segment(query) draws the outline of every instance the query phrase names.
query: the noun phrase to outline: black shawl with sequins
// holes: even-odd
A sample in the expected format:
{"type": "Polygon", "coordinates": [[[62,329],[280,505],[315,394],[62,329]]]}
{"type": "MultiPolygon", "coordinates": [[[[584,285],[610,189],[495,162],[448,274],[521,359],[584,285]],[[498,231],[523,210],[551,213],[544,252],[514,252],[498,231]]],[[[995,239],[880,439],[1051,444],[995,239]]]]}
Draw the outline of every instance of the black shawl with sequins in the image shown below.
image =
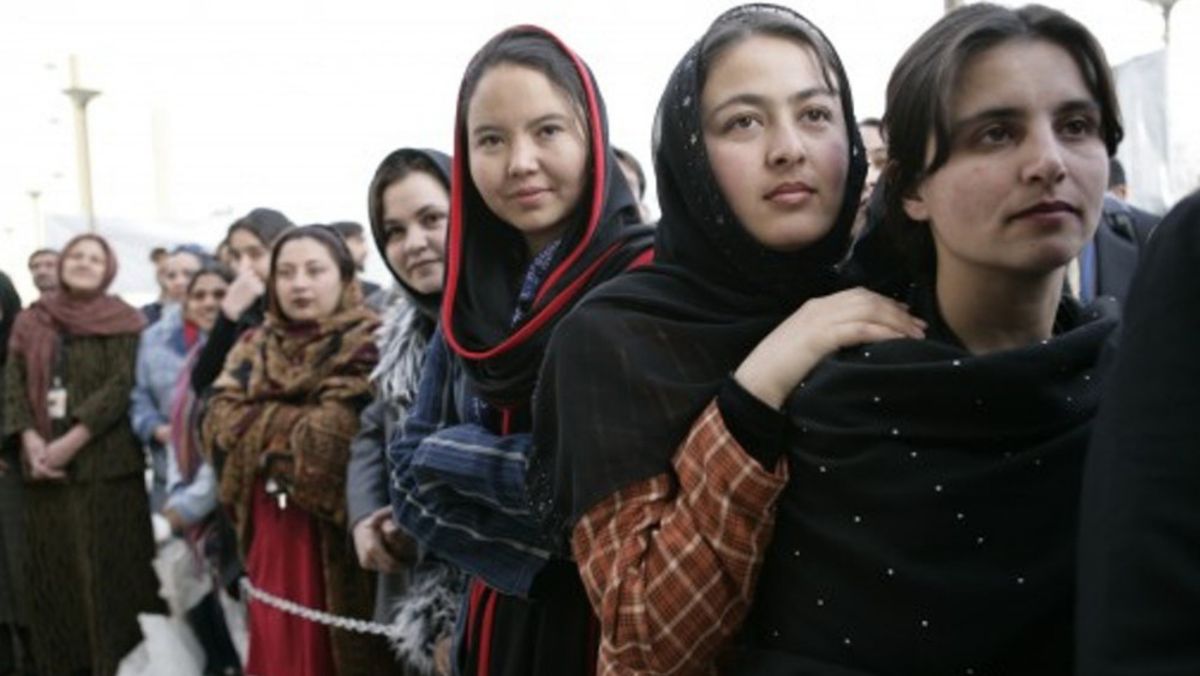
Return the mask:
{"type": "Polygon", "coordinates": [[[622,276],[591,293],[560,325],[549,346],[538,387],[529,485],[533,500],[549,531],[565,542],[575,522],[586,510],[623,487],[668,471],[671,457],[703,407],[715,396],[722,381],[763,337],[806,300],[841,288],[835,266],[844,255],[865,175],[865,159],[854,116],[848,79],[834,50],[818,29],[791,9],[759,4],[736,7],[716,19],[713,27],[742,20],[753,12],[775,12],[793,19],[825,47],[850,136],[847,180],[840,215],[827,235],[804,250],[787,253],[774,251],[757,242],[736,218],[716,182],[704,144],[699,102],[703,84],[702,39],[679,62],[665,89],[656,115],[654,159],[662,218],[656,230],[655,263],[622,276]]]}
{"type": "Polygon", "coordinates": [[[1115,304],[1102,302],[1083,310],[1069,298],[1062,299],[1053,339],[1018,349],[977,356],[965,350],[940,318],[931,291],[916,290],[909,299],[914,311],[931,323],[926,341],[892,341],[851,350],[823,362],[785,404],[796,434],[788,456],[792,476],[779,504],[777,524],[744,633],[739,674],[1071,674],[1075,544],[1082,465],[1105,371],[1099,356],[1117,323],[1115,304]]]}

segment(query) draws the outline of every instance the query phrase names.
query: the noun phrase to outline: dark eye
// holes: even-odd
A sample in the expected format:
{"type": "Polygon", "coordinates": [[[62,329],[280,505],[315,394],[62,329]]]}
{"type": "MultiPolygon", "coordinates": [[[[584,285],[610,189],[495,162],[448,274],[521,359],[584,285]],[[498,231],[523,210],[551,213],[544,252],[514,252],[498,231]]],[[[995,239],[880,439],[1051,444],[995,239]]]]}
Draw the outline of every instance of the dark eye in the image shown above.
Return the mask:
{"type": "Polygon", "coordinates": [[[993,125],[986,128],[979,134],[979,138],[984,145],[1000,145],[1013,139],[1013,133],[1007,126],[1001,125],[993,125]]]}
{"type": "Polygon", "coordinates": [[[727,120],[723,126],[723,131],[729,131],[746,130],[751,128],[757,124],[755,117],[749,114],[740,114],[734,116],[727,120]]]}
{"type": "Polygon", "coordinates": [[[1089,136],[1095,132],[1098,126],[1096,122],[1092,118],[1085,116],[1076,116],[1068,119],[1061,124],[1060,129],[1062,134],[1072,137],[1084,137],[1089,136]]]}
{"type": "Polygon", "coordinates": [[[491,148],[499,145],[503,141],[499,134],[487,133],[476,137],[476,146],[483,148],[491,148]]]}
{"type": "Polygon", "coordinates": [[[565,130],[561,125],[553,124],[542,125],[538,130],[539,135],[545,138],[550,138],[565,130]]]}
{"type": "Polygon", "coordinates": [[[819,106],[804,109],[801,114],[801,119],[806,122],[815,123],[822,123],[832,121],[833,117],[833,113],[830,109],[819,106]]]}
{"type": "Polygon", "coordinates": [[[427,229],[433,229],[437,227],[446,220],[447,216],[443,213],[430,213],[423,216],[421,220],[421,225],[427,229]]]}

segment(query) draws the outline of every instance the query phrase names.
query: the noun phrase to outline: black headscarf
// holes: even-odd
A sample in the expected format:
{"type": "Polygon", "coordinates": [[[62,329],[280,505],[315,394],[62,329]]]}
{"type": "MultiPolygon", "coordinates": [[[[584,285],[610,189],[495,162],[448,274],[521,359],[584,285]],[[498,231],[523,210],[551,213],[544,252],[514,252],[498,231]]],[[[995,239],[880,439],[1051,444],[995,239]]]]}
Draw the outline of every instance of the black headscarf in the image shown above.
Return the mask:
{"type": "Polygon", "coordinates": [[[849,166],[841,210],[832,229],[820,240],[802,251],[781,253],[759,244],[736,218],[716,182],[704,145],[700,111],[703,38],[688,51],[672,74],[657,110],[654,159],[662,218],[656,230],[655,264],[620,277],[587,298],[557,329],[544,365],[534,414],[536,443],[528,477],[535,506],[556,534],[564,537],[587,509],[623,487],[667,471],[676,448],[706,403],[715,396],[721,382],[765,335],[808,299],[835,291],[839,284],[835,268],[846,247],[866,171],[865,153],[856,127],[848,80],[832,46],[817,28],[794,11],[771,5],[752,4],[735,8],[718,17],[710,30],[761,12],[779,13],[803,27],[829,56],[849,137],[849,166]]]}
{"type": "Polygon", "coordinates": [[[384,229],[382,201],[382,194],[391,182],[389,178],[393,173],[394,167],[416,157],[423,158],[437,170],[435,177],[450,193],[451,160],[449,156],[437,150],[412,148],[401,148],[390,153],[380,164],[370,185],[368,197],[368,208],[371,231],[377,248],[386,266],[409,300],[429,323],[430,331],[437,320],[437,316],[442,294],[438,293],[421,294],[404,282],[397,270],[393,268],[386,251],[387,241],[384,229]]]}
{"type": "Polygon", "coordinates": [[[22,304],[20,297],[11,280],[6,273],[0,272],[0,315],[0,366],[7,362],[8,338],[17,315],[21,310],[22,304]]]}
{"type": "Polygon", "coordinates": [[[576,214],[555,253],[548,272],[530,308],[514,327],[513,320],[519,287],[528,265],[527,246],[518,231],[489,209],[470,177],[466,122],[468,101],[460,100],[457,115],[451,189],[451,211],[446,253],[447,275],[442,307],[442,327],[448,344],[461,361],[470,380],[485,402],[500,406],[524,404],[531,396],[547,340],[560,318],[590,289],[625,269],[650,250],[651,229],[632,225],[639,220],[636,203],[624,180],[617,178],[620,169],[609,142],[605,107],[590,70],[579,57],[550,32],[536,26],[520,26],[506,30],[499,39],[534,36],[550,40],[574,63],[587,98],[586,123],[590,145],[588,179],[576,214]]]}
{"type": "Polygon", "coordinates": [[[277,237],[295,225],[283,214],[273,209],[260,207],[254,209],[229,226],[229,234],[239,229],[247,230],[260,240],[265,248],[270,249],[277,237]]]}

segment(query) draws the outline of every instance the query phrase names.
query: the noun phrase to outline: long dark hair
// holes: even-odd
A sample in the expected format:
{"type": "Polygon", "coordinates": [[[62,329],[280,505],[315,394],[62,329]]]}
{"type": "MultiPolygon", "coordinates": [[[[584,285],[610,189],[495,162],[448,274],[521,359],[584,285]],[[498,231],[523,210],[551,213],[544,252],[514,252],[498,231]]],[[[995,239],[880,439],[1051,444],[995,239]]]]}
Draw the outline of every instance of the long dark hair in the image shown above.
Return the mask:
{"type": "Polygon", "coordinates": [[[459,123],[465,125],[468,104],[484,74],[493,67],[503,64],[511,64],[526,67],[543,74],[552,84],[566,94],[579,118],[583,131],[587,133],[587,94],[575,65],[571,59],[553,39],[540,30],[530,27],[516,27],[502,32],[491,39],[475,54],[469,63],[463,77],[458,99],[459,123]]]}
{"type": "Polygon", "coordinates": [[[1062,12],[1039,5],[1029,5],[1015,9],[984,3],[965,6],[945,16],[926,31],[899,60],[889,80],[883,122],[889,160],[883,176],[884,217],[888,236],[918,281],[931,281],[935,267],[935,251],[928,225],[911,220],[905,211],[903,202],[914,193],[924,179],[942,167],[951,155],[952,98],[964,70],[974,56],[1013,40],[1046,41],[1067,51],[1078,66],[1086,86],[1100,108],[1100,132],[1110,156],[1114,155],[1123,135],[1119,107],[1109,65],[1098,41],[1085,26],[1062,12]],[[927,163],[926,154],[932,140],[933,156],[927,163]]]}
{"type": "Polygon", "coordinates": [[[22,301],[15,287],[7,274],[0,272],[0,365],[6,364],[9,337],[13,324],[22,307],[22,301]]]}

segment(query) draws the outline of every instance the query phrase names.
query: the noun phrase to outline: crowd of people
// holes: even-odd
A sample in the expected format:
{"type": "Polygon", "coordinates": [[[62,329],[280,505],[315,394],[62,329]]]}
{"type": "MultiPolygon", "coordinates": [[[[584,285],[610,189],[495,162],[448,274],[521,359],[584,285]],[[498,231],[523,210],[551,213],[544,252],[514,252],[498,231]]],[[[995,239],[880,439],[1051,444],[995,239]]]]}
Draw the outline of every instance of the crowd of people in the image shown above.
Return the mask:
{"type": "Polygon", "coordinates": [[[138,614],[168,612],[157,592],[153,525],[187,542],[210,589],[183,613],[204,654],[204,673],[262,676],[570,676],[574,674],[1052,675],[1189,674],[1200,668],[1197,433],[1184,422],[1196,413],[1200,240],[1200,195],[1185,199],[1163,220],[1127,205],[1124,174],[1114,158],[1124,130],[1105,52],[1086,27],[1056,9],[973,4],[950,12],[920,36],[894,66],[882,118],[856,118],[850,76],[823,31],[790,8],[749,3],[718,16],[670,74],[653,125],[659,221],[648,225],[643,168],[609,139],[604,96],[584,59],[550,31],[529,25],[502,30],[473,56],[460,86],[451,155],[416,144],[387,154],[367,187],[369,230],[354,222],[297,226],[276,209],[257,208],[231,224],[220,245],[153,250],[161,297],[138,310],[108,292],[119,263],[104,237],[90,232],[28,258],[38,298],[24,310],[7,276],[0,276],[4,374],[0,483],[0,674],[111,676],[142,639],[138,614]],[[382,288],[360,278],[370,236],[393,279],[382,288]],[[249,651],[237,649],[232,612],[244,613],[249,651]]]}

